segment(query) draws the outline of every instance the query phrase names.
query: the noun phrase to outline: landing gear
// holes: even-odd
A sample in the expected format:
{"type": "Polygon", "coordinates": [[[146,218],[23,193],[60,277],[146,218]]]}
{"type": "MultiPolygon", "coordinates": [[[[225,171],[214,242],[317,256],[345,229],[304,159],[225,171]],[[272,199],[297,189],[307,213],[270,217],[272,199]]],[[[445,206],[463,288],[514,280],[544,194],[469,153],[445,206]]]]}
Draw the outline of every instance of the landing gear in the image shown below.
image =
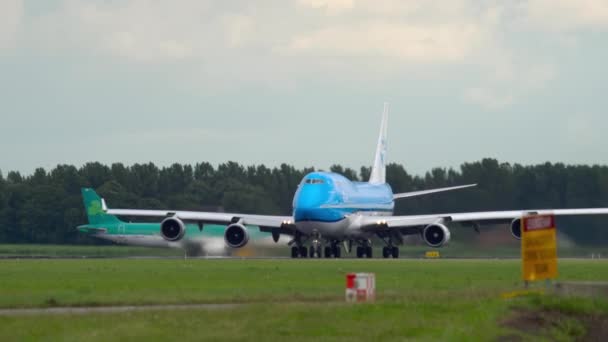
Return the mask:
{"type": "Polygon", "coordinates": [[[290,243],[294,245],[291,248],[291,258],[319,258],[323,257],[328,258],[341,258],[340,240],[332,240],[327,238],[323,239],[321,235],[317,232],[313,232],[310,236],[310,246],[306,247],[303,243],[309,238],[298,233],[290,243]]]}
{"type": "Polygon", "coordinates": [[[324,247],[324,257],[327,258],[335,257],[336,258],[340,258],[341,256],[341,250],[339,245],[339,241],[332,241],[330,245],[324,247]]]}
{"type": "Polygon", "coordinates": [[[316,258],[314,257],[320,258],[321,256],[321,247],[319,246],[312,245],[311,247],[310,245],[309,254],[310,258],[316,258]]]}
{"type": "Polygon", "coordinates": [[[341,251],[340,247],[338,243],[332,245],[332,252],[335,258],[341,258],[341,251]]]}
{"type": "Polygon", "coordinates": [[[303,237],[301,233],[297,231],[294,235],[294,239],[288,243],[290,244],[288,245],[292,245],[291,250],[291,257],[294,258],[305,258],[308,256],[308,252],[307,248],[303,245],[303,237]]]}
{"type": "Polygon", "coordinates": [[[356,250],[357,258],[364,258],[362,257],[372,258],[372,248],[370,245],[366,245],[364,246],[358,246],[356,250]]]}
{"type": "Polygon", "coordinates": [[[368,258],[372,258],[372,247],[371,240],[360,240],[358,241],[359,245],[356,250],[356,252],[357,258],[361,258],[365,257],[368,258]]]}
{"type": "Polygon", "coordinates": [[[293,246],[291,249],[291,257],[294,258],[306,258],[308,255],[308,251],[306,247],[304,246],[293,246]]]}
{"type": "Polygon", "coordinates": [[[384,232],[380,232],[376,235],[385,243],[385,247],[383,247],[382,252],[383,258],[399,258],[399,248],[396,246],[403,244],[403,240],[400,234],[391,234],[384,232]]]}
{"type": "Polygon", "coordinates": [[[399,256],[399,248],[395,246],[387,246],[383,247],[383,257],[386,258],[392,257],[394,258],[398,258],[399,256]]]}

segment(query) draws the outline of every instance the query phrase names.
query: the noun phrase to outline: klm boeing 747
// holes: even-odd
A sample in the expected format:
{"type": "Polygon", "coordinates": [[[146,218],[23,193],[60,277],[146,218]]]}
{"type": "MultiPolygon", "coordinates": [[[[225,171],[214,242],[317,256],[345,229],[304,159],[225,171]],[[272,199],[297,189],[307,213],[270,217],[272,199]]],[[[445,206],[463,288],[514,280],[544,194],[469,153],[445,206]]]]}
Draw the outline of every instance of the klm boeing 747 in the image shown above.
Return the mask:
{"type": "Polygon", "coordinates": [[[349,253],[353,244],[357,244],[356,257],[372,257],[371,238],[378,237],[384,242],[383,257],[398,258],[399,246],[403,244],[403,237],[407,235],[418,235],[428,246],[437,248],[449,243],[451,234],[448,226],[452,221],[477,226],[484,223],[505,223],[510,225],[512,235],[517,239],[521,237],[520,220],[523,215],[537,214],[576,215],[608,214],[608,208],[520,210],[397,216],[392,216],[395,200],[405,198],[470,187],[476,184],[395,194],[385,178],[388,109],[385,103],[382,117],[381,128],[370,178],[368,182],[353,182],[339,174],[326,172],[312,172],[303,178],[293,198],[292,216],[276,216],[170,210],[111,209],[102,201],[102,209],[109,214],[133,216],[143,216],[164,218],[159,227],[159,235],[168,242],[180,241],[192,233],[187,224],[221,224],[226,226],[223,234],[226,245],[232,248],[241,248],[249,242],[251,226],[257,226],[261,232],[270,232],[276,243],[281,235],[289,235],[292,258],[305,257],[341,257],[342,247],[349,253]]]}

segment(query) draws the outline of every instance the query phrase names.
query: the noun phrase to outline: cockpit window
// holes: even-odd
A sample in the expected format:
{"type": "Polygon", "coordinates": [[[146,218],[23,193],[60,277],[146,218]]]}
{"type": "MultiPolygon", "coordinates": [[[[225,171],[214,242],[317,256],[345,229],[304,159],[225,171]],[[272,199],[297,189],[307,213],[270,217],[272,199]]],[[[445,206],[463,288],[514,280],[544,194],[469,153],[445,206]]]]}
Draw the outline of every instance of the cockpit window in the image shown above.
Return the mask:
{"type": "Polygon", "coordinates": [[[322,179],[306,179],[305,182],[307,184],[323,184],[326,182],[322,179]]]}

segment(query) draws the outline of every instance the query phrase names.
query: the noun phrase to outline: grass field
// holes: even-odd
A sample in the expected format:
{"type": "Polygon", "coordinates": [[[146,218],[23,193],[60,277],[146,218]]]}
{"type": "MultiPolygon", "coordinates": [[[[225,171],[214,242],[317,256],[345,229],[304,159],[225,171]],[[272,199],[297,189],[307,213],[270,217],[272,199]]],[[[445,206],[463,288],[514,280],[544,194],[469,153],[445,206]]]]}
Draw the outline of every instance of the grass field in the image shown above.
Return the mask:
{"type": "Polygon", "coordinates": [[[77,257],[88,258],[128,257],[147,256],[183,256],[184,252],[180,249],[164,248],[154,248],[127,246],[111,245],[58,245],[26,244],[0,244],[0,258],[15,257],[77,257]]]}
{"type": "MultiPolygon", "coordinates": [[[[342,340],[494,340],[502,337],[532,339],[542,338],[567,340],[586,335],[588,327],[582,317],[605,317],[608,306],[603,300],[561,299],[551,297],[503,300],[500,293],[521,288],[519,263],[515,260],[271,260],[131,259],[57,260],[16,260],[0,260],[0,308],[67,306],[88,306],[197,303],[243,303],[235,307],[216,310],[206,309],[177,309],[131,312],[19,316],[15,315],[0,316],[0,341],[25,340],[106,341],[111,339],[144,340],[342,340]],[[377,273],[377,300],[375,304],[351,305],[344,303],[344,275],[352,271],[377,273]],[[530,329],[518,329],[516,324],[504,324],[518,311],[548,316],[546,325],[538,325],[530,329]]],[[[608,280],[608,262],[595,260],[561,260],[560,280],[608,280]]]]}

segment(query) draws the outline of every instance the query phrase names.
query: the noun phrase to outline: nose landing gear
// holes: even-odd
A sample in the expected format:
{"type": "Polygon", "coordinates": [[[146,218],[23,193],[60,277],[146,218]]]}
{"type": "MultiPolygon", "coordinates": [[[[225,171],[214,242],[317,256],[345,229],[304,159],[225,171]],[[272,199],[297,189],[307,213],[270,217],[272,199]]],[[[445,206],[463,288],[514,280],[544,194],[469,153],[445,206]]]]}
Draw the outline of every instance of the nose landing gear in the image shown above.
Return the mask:
{"type": "Polygon", "coordinates": [[[310,242],[311,244],[309,248],[305,247],[302,240],[307,238],[298,233],[289,244],[294,244],[291,248],[291,258],[319,258],[323,257],[328,258],[334,257],[340,259],[341,255],[340,241],[336,240],[328,240],[326,245],[322,251],[323,241],[322,237],[318,232],[314,232],[310,237],[311,241],[310,242]]]}
{"type": "Polygon", "coordinates": [[[313,246],[312,244],[309,249],[309,254],[310,258],[320,258],[321,256],[321,249],[320,245],[315,245],[313,242],[313,246]]]}
{"type": "Polygon", "coordinates": [[[320,233],[316,232],[314,232],[312,236],[311,246],[310,246],[309,250],[309,254],[310,258],[315,258],[315,257],[319,258],[322,257],[321,252],[321,246],[322,244],[321,237],[320,233]]]}

